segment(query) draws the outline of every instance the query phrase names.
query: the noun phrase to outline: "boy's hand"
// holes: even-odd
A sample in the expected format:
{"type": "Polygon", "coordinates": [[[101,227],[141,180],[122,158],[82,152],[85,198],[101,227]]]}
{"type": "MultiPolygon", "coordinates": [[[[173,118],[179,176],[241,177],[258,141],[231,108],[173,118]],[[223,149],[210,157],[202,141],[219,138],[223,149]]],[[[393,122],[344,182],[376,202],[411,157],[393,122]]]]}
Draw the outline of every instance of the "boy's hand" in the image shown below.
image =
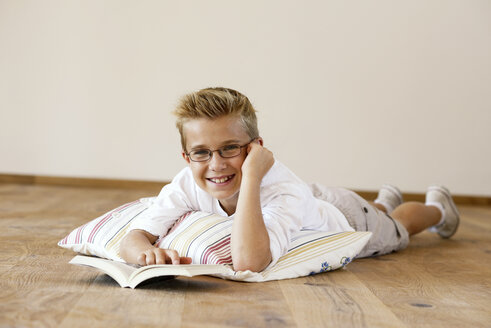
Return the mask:
{"type": "Polygon", "coordinates": [[[179,257],[177,251],[169,249],[162,249],[154,247],[141,253],[137,258],[138,264],[143,266],[147,265],[160,264],[175,264],[173,265],[182,264],[191,264],[192,261],[190,257],[179,257]]]}
{"type": "Polygon", "coordinates": [[[244,177],[255,178],[259,179],[260,182],[262,179],[273,165],[274,163],[274,158],[273,153],[266,148],[257,143],[258,142],[253,142],[248,145],[247,152],[247,156],[245,160],[242,165],[242,173],[244,177]]]}
{"type": "Polygon", "coordinates": [[[191,264],[191,258],[187,257],[179,257],[177,251],[173,250],[156,248],[153,245],[159,237],[142,230],[132,230],[122,240],[120,248],[121,257],[127,262],[144,266],[154,264],[191,264]]]}

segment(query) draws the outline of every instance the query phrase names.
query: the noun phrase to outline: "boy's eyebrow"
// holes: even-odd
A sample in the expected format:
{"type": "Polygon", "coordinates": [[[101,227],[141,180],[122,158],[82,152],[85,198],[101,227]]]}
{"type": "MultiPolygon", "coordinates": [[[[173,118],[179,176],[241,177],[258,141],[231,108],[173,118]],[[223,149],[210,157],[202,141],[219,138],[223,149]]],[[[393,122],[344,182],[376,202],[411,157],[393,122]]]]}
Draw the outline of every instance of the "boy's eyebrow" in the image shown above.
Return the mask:
{"type": "MultiPolygon", "coordinates": [[[[230,139],[232,140],[228,140],[221,143],[220,146],[221,147],[225,145],[232,144],[240,144],[240,140],[236,139],[230,139]]],[[[201,144],[190,147],[190,150],[199,149],[211,149],[209,146],[201,144]]]]}
{"type": "Polygon", "coordinates": [[[197,145],[192,147],[191,146],[190,150],[199,149],[207,149],[208,147],[204,145],[197,145]]]}

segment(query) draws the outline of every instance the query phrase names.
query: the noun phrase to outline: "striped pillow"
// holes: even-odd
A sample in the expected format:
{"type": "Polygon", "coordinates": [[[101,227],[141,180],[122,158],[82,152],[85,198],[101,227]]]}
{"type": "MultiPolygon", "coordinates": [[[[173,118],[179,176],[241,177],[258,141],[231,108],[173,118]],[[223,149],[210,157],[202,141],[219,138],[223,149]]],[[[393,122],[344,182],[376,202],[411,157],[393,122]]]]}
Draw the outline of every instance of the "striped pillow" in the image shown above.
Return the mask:
{"type": "Polygon", "coordinates": [[[305,230],[297,233],[293,236],[288,252],[278,260],[278,261],[273,267],[269,267],[259,273],[248,271],[235,272],[234,274],[216,275],[223,278],[250,282],[260,282],[293,278],[305,276],[335,270],[345,266],[351,262],[356,257],[366,244],[371,236],[372,232],[349,232],[331,233],[305,230]]]}
{"type": "Polygon", "coordinates": [[[182,256],[192,257],[193,263],[208,264],[232,264],[230,241],[232,225],[232,220],[229,218],[203,212],[190,212],[178,220],[174,226],[167,235],[156,242],[156,246],[165,249],[174,249],[182,256]]]}
{"type": "MultiPolygon", "coordinates": [[[[351,262],[366,244],[371,236],[371,232],[352,232],[332,233],[304,230],[293,235],[289,250],[274,266],[270,267],[259,273],[248,271],[243,271],[217,276],[226,279],[255,282],[293,278],[337,269],[351,262]]],[[[193,263],[210,264],[232,264],[230,248],[230,239],[232,227],[232,219],[202,212],[190,212],[179,219],[167,235],[156,242],[157,247],[176,250],[182,256],[192,257],[193,263]]],[[[118,261],[122,261],[119,252],[119,243],[128,232],[128,228],[132,220],[148,209],[155,197],[152,197],[126,204],[107,213],[74,230],[57,244],[61,246],[83,254],[93,255],[118,261]]]]}
{"type": "MultiPolygon", "coordinates": [[[[259,273],[249,271],[239,272],[217,276],[228,279],[255,282],[293,278],[337,269],[346,265],[353,260],[369,240],[372,232],[351,232],[331,233],[308,230],[303,230],[293,234],[288,252],[278,260],[276,264],[259,273]]],[[[232,219],[202,212],[190,212],[179,220],[169,234],[157,241],[156,246],[166,249],[174,249],[182,256],[192,257],[193,263],[212,264],[232,264],[230,245],[230,239],[232,227],[232,219]]]]}
{"type": "Polygon", "coordinates": [[[67,248],[82,254],[91,255],[114,260],[124,262],[119,253],[119,249],[120,243],[124,236],[129,232],[128,229],[132,220],[145,212],[152,203],[155,197],[148,197],[125,204],[75,229],[63,239],[58,242],[59,247],[67,248]]]}

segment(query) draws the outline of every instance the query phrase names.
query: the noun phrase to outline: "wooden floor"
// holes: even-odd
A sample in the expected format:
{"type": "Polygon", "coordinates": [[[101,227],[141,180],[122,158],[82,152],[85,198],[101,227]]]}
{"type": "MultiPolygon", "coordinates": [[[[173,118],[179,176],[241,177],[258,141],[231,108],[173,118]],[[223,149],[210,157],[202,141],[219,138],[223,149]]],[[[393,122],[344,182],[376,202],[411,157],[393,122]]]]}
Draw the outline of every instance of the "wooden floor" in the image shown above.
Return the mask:
{"type": "Polygon", "coordinates": [[[104,274],[67,264],[74,254],[57,246],[57,242],[75,227],[123,203],[142,197],[155,195],[158,190],[97,189],[32,185],[0,184],[0,327],[267,327],[491,327],[491,207],[460,206],[462,221],[460,229],[452,240],[443,240],[427,232],[416,236],[407,250],[377,258],[356,260],[345,269],[303,278],[263,283],[244,283],[227,281],[211,277],[181,278],[149,284],[134,290],[122,288],[104,274]]]}

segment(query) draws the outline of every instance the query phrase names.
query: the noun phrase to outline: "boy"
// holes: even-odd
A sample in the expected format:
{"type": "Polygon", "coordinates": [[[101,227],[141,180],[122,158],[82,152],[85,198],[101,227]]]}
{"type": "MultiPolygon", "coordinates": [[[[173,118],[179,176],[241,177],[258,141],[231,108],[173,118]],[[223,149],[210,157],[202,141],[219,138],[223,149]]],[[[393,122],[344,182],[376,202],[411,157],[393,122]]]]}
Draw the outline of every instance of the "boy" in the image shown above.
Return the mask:
{"type": "Polygon", "coordinates": [[[121,243],[121,255],[125,261],[142,265],[169,263],[190,263],[191,258],[179,257],[176,251],[160,249],[152,246],[160,235],[165,235],[179,217],[190,211],[205,211],[233,218],[231,241],[231,252],[234,270],[261,271],[274,264],[287,251],[291,233],[302,228],[333,232],[346,231],[372,231],[374,235],[358,257],[381,255],[405,248],[409,242],[409,236],[431,227],[443,237],[447,238],[454,234],[459,224],[459,214],[448,191],[442,187],[430,187],[426,195],[426,204],[414,202],[403,203],[401,193],[397,188],[387,185],[383,186],[375,202],[370,204],[353,192],[343,189],[306,184],[272,156],[272,152],[263,146],[263,140],[259,135],[255,111],[247,97],[232,89],[220,88],[208,88],[184,96],[175,111],[182,147],[182,155],[188,166],[163,188],[155,202],[143,216],[133,222],[130,231],[121,243]]]}

